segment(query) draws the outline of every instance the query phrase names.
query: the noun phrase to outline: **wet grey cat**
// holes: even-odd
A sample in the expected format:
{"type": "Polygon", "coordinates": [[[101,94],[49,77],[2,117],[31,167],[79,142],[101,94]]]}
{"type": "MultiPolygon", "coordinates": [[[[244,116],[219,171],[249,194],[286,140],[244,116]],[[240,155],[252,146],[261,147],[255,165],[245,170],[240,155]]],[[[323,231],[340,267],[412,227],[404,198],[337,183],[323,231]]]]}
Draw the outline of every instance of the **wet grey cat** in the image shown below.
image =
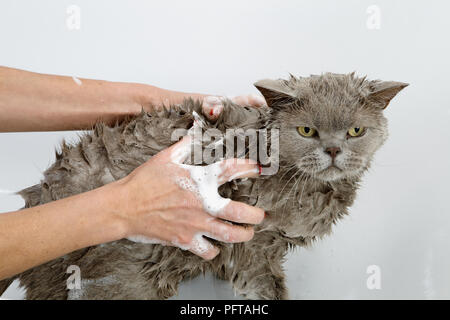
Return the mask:
{"type": "MultiPolygon", "coordinates": [[[[221,195],[263,208],[268,215],[263,223],[256,227],[255,237],[247,243],[235,244],[215,243],[222,251],[213,261],[205,261],[189,252],[173,247],[151,244],[135,243],[125,239],[77,251],[17,275],[29,299],[164,299],[176,295],[179,282],[209,271],[221,279],[230,280],[236,291],[247,298],[284,299],[288,297],[282,263],[288,249],[293,246],[306,246],[316,239],[330,233],[333,224],[347,213],[348,208],[353,203],[360,179],[369,166],[375,152],[387,138],[387,121],[382,112],[394,96],[408,84],[396,82],[371,81],[352,75],[327,74],[302,78],[292,77],[288,80],[262,80],[255,84],[267,100],[269,108],[254,108],[226,103],[224,110],[216,122],[205,121],[206,127],[218,129],[223,132],[230,128],[276,128],[280,130],[280,168],[276,174],[255,179],[234,180],[220,187],[221,195]],[[80,266],[82,279],[81,289],[67,290],[66,283],[69,275],[65,272],[70,265],[80,266]]],[[[56,162],[45,172],[42,182],[20,192],[28,208],[90,190],[123,177],[156,153],[172,144],[171,135],[176,128],[188,129],[193,123],[193,111],[201,112],[201,104],[188,99],[182,106],[174,106],[168,111],[148,114],[144,113],[113,127],[99,124],[75,145],[63,145],[61,152],[56,154],[56,162]]],[[[0,294],[6,289],[13,279],[0,281],[0,294]]]]}

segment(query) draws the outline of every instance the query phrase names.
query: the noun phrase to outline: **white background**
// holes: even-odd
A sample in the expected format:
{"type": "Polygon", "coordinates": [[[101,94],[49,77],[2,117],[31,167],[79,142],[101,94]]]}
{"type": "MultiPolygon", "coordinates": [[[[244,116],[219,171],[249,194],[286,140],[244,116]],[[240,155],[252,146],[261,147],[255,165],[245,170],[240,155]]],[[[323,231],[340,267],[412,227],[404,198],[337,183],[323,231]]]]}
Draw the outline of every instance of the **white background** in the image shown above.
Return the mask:
{"type": "MultiPolygon", "coordinates": [[[[412,84],[393,100],[385,113],[390,121],[390,138],[377,155],[375,163],[366,177],[350,216],[338,224],[333,235],[318,242],[311,248],[297,250],[289,255],[286,266],[291,297],[297,299],[324,298],[349,299],[450,298],[449,165],[450,111],[448,82],[450,50],[448,36],[450,30],[449,1],[380,1],[323,1],[179,1],[45,0],[37,1],[1,0],[0,5],[0,64],[32,71],[108,80],[142,82],[176,90],[230,95],[256,92],[251,83],[261,78],[287,77],[289,72],[302,76],[330,71],[340,73],[355,71],[372,79],[395,80],[412,84]],[[66,9],[73,3],[81,8],[81,30],[68,30],[66,9]],[[375,264],[381,269],[381,290],[367,289],[367,267],[375,264]],[[377,5],[381,11],[380,29],[369,29],[367,7],[377,5]]],[[[54,160],[54,149],[63,138],[76,138],[75,132],[0,134],[0,189],[16,191],[38,182],[42,173],[54,160]]],[[[182,286],[178,297],[200,299],[235,297],[229,285],[207,277],[194,280],[182,286]]],[[[24,204],[19,197],[0,193],[0,212],[18,209],[24,204]]],[[[20,298],[23,294],[12,286],[2,298],[20,298]]]]}

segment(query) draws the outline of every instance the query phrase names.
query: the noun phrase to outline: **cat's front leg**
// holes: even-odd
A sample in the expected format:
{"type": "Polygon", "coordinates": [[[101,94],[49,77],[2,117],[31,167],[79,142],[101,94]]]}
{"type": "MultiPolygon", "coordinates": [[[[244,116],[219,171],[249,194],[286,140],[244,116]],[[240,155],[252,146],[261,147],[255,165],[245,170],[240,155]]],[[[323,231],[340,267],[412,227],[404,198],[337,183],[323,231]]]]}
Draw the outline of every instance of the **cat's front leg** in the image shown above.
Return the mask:
{"type": "Polygon", "coordinates": [[[243,295],[246,299],[257,300],[261,299],[272,300],[288,300],[288,291],[285,282],[284,276],[277,276],[270,273],[258,273],[253,274],[239,275],[233,283],[233,286],[237,292],[243,295]]]}
{"type": "Polygon", "coordinates": [[[255,267],[245,270],[240,270],[237,268],[231,279],[235,292],[241,294],[247,299],[252,299],[283,300],[288,299],[288,291],[285,282],[285,276],[280,262],[270,261],[260,261],[266,257],[260,257],[261,259],[255,259],[258,261],[253,261],[250,265],[255,267]]]}

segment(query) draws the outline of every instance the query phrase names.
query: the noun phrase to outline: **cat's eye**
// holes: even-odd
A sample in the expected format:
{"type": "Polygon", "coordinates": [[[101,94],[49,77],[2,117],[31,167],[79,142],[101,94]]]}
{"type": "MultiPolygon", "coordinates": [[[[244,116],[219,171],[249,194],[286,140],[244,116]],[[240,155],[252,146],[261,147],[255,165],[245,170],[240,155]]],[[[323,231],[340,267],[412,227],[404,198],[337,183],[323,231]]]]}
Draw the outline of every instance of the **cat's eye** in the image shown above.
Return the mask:
{"type": "Polygon", "coordinates": [[[348,135],[352,137],[356,137],[361,136],[364,131],[364,127],[354,127],[349,130],[348,131],[348,135]]]}
{"type": "Polygon", "coordinates": [[[305,137],[313,137],[317,132],[316,130],[310,127],[299,126],[298,128],[297,126],[297,130],[299,134],[305,137]]]}

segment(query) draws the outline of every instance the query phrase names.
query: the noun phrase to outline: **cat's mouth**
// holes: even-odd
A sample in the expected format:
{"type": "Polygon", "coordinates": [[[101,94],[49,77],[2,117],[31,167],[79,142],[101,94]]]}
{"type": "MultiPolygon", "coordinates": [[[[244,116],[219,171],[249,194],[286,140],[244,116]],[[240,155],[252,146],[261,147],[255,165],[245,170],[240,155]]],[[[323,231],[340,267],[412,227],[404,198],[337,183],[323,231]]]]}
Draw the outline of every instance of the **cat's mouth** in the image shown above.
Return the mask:
{"type": "Polygon", "coordinates": [[[330,171],[330,172],[334,171],[338,172],[342,172],[343,170],[337,166],[337,165],[333,163],[334,164],[332,164],[321,171],[321,172],[325,172],[330,171]]]}
{"type": "Polygon", "coordinates": [[[334,164],[331,165],[327,168],[331,170],[332,170],[332,169],[340,171],[343,171],[341,168],[334,164]]]}
{"type": "Polygon", "coordinates": [[[325,181],[330,181],[337,180],[343,177],[344,171],[344,170],[340,168],[336,165],[335,164],[331,164],[331,165],[318,172],[316,175],[319,179],[321,179],[325,181]]]}

